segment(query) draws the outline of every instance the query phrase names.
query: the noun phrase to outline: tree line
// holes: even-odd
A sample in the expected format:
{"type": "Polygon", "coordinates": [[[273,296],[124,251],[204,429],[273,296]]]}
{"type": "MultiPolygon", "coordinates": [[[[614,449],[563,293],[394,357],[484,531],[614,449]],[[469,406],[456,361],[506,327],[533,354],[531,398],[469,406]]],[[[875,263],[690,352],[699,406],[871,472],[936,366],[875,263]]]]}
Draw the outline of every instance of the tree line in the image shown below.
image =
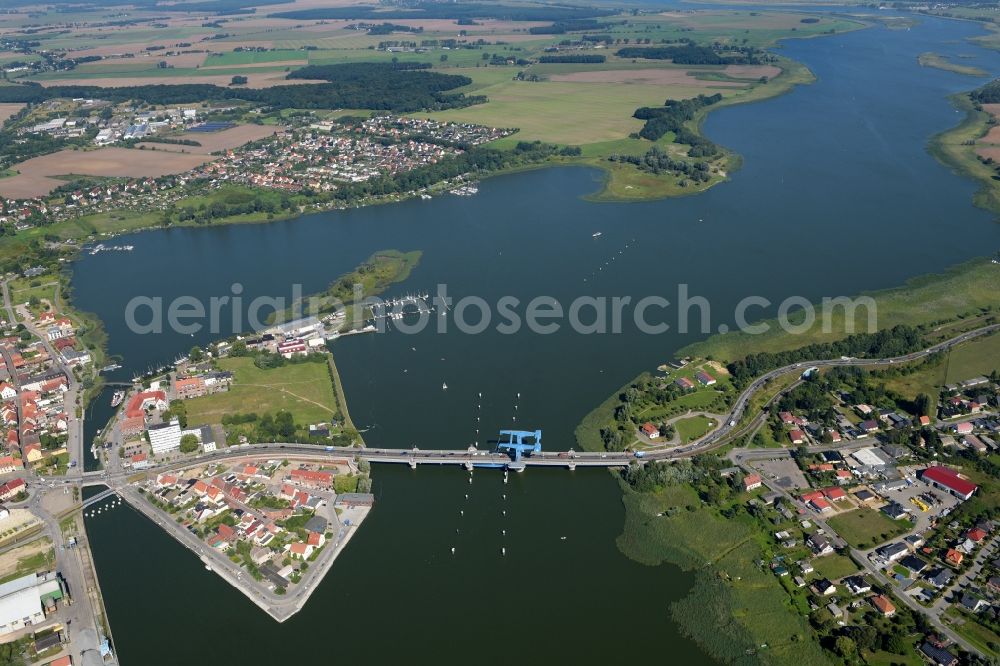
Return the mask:
{"type": "Polygon", "coordinates": [[[690,162],[683,160],[676,160],[658,146],[654,145],[644,156],[612,154],[608,159],[612,162],[626,163],[634,166],[640,170],[655,174],[670,173],[675,175],[688,177],[697,182],[707,182],[711,177],[708,164],[704,162],[690,162]]]}
{"type": "MultiPolygon", "coordinates": [[[[418,0],[394,7],[366,5],[315,8],[273,13],[271,17],[299,20],[370,19],[382,20],[403,19],[490,19],[513,21],[567,21],[615,15],[615,10],[563,5],[509,5],[474,2],[462,2],[446,3],[429,0],[418,0]]],[[[237,2],[246,0],[229,0],[237,2]]]]}
{"type": "Polygon", "coordinates": [[[872,333],[853,334],[841,340],[827,343],[816,343],[795,349],[779,352],[761,352],[750,354],[743,359],[731,362],[727,365],[734,383],[738,386],[746,385],[754,378],[781,367],[804,361],[835,358],[842,356],[869,358],[889,358],[903,355],[917,351],[923,347],[923,340],[920,331],[908,325],[898,325],[889,329],[885,329],[872,333]]]}
{"type": "Polygon", "coordinates": [[[670,60],[676,64],[697,65],[758,64],[766,60],[767,55],[754,47],[727,47],[726,51],[731,53],[724,55],[712,47],[687,43],[673,46],[653,47],[624,47],[618,50],[616,55],[623,58],[636,58],[666,60],[670,60]]]}
{"type": "Polygon", "coordinates": [[[607,57],[603,55],[594,55],[578,54],[576,55],[544,55],[539,57],[538,62],[543,64],[558,63],[580,63],[591,64],[604,63],[607,57]]]}
{"type": "Polygon", "coordinates": [[[608,28],[610,24],[592,19],[569,19],[571,20],[557,21],[547,26],[533,26],[527,31],[531,34],[564,34],[568,32],[600,30],[608,28]]]}
{"type": "Polygon", "coordinates": [[[1000,79],[997,79],[969,93],[971,99],[975,102],[982,104],[990,104],[1000,102],[1000,79]]]}
{"type": "Polygon", "coordinates": [[[445,92],[471,83],[471,79],[465,76],[426,71],[397,63],[352,63],[339,65],[308,66],[289,74],[288,79],[322,79],[330,83],[286,85],[260,89],[244,89],[205,84],[158,84],[105,88],[83,85],[44,87],[35,83],[0,86],[0,103],[37,103],[56,98],[95,98],[118,102],[140,100],[153,105],[167,105],[215,101],[240,100],[279,109],[295,108],[301,109],[365,108],[401,112],[457,108],[487,101],[485,97],[445,92]]]}
{"type": "Polygon", "coordinates": [[[688,155],[692,157],[708,157],[719,153],[715,144],[687,128],[684,124],[693,119],[700,109],[717,103],[722,100],[722,95],[717,93],[711,96],[699,95],[698,97],[684,100],[666,100],[664,107],[642,107],[636,110],[632,117],[646,121],[639,133],[640,137],[653,141],[657,141],[670,131],[675,134],[674,143],[691,146],[688,155]]]}

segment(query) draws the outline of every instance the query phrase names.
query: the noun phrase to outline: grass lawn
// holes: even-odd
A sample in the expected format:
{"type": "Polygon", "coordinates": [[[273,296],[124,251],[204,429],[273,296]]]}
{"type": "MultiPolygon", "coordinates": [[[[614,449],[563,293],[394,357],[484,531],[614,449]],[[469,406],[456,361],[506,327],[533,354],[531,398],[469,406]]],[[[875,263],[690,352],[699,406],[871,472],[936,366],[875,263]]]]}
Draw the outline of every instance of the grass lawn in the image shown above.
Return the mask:
{"type": "Polygon", "coordinates": [[[853,547],[870,548],[891,538],[896,535],[904,532],[912,527],[909,521],[894,521],[880,511],[866,508],[862,508],[834,516],[827,521],[831,527],[853,547]]]}
{"type": "Polygon", "coordinates": [[[7,566],[4,573],[0,578],[0,584],[5,583],[33,572],[42,571],[52,567],[55,563],[54,550],[50,539],[46,537],[20,547],[8,555],[4,560],[9,561],[13,556],[17,557],[13,567],[7,566]],[[29,553],[18,557],[17,552],[27,552],[29,553]]]}
{"type": "Polygon", "coordinates": [[[886,387],[911,399],[921,392],[935,397],[944,385],[954,383],[980,375],[988,375],[995,370],[1000,370],[1000,335],[995,334],[962,345],[948,352],[948,357],[940,362],[923,368],[909,375],[892,378],[886,381],[886,387]]]}
{"type": "MultiPolygon", "coordinates": [[[[15,281],[11,286],[10,294],[12,303],[16,305],[28,303],[33,296],[40,301],[47,301],[55,307],[55,295],[57,283],[52,277],[48,279],[22,280],[15,281]],[[31,282],[39,282],[38,286],[31,286],[31,282]]],[[[37,314],[45,308],[36,307],[31,309],[37,314]]]]}
{"type": "MultiPolygon", "coordinates": [[[[868,293],[877,304],[877,328],[884,329],[901,324],[917,326],[956,317],[978,314],[981,310],[996,307],[996,294],[1000,292],[1000,267],[985,260],[975,260],[949,269],[946,273],[918,277],[900,287],[868,293]]],[[[798,335],[786,334],[772,320],[768,331],[759,335],[745,335],[737,332],[713,336],[706,340],[686,347],[677,352],[677,357],[690,356],[710,357],[728,361],[739,359],[756,352],[779,352],[818,343],[832,342],[846,337],[844,308],[835,308],[829,318],[829,332],[823,332],[822,308],[818,308],[816,323],[810,330],[798,335]]],[[[859,308],[856,317],[855,330],[866,330],[867,314],[864,308],[859,308]]]]}
{"type": "Polygon", "coordinates": [[[855,573],[860,569],[857,565],[849,556],[837,554],[831,554],[824,556],[815,558],[810,561],[817,575],[831,580],[836,580],[855,573]]]}
{"type": "Polygon", "coordinates": [[[189,424],[193,426],[208,423],[220,423],[222,415],[253,412],[259,415],[285,410],[291,412],[297,425],[328,421],[338,415],[333,387],[326,364],[309,362],[285,365],[279,368],[264,370],[257,368],[251,358],[228,358],[219,360],[219,366],[234,373],[232,388],[227,392],[192,399],[185,401],[189,424]]]}
{"type": "Polygon", "coordinates": [[[309,56],[307,51],[295,49],[278,49],[280,50],[257,52],[259,51],[244,51],[240,52],[232,51],[207,56],[201,67],[210,67],[242,65],[302,60],[307,60],[309,56]]]}
{"type": "Polygon", "coordinates": [[[925,663],[918,655],[914,654],[904,655],[900,655],[883,651],[876,652],[866,652],[862,653],[865,662],[871,666],[896,666],[900,664],[907,666],[920,666],[925,663]]]}
{"type": "Polygon", "coordinates": [[[951,626],[956,632],[981,649],[987,654],[994,655],[999,654],[995,649],[991,649],[991,645],[1000,645],[1000,637],[989,628],[977,622],[972,615],[960,611],[956,608],[951,608],[946,614],[957,619],[951,626]]]}
{"type": "Polygon", "coordinates": [[[713,427],[718,424],[717,422],[704,416],[699,415],[679,420],[673,424],[682,442],[686,443],[703,436],[713,427]]]}

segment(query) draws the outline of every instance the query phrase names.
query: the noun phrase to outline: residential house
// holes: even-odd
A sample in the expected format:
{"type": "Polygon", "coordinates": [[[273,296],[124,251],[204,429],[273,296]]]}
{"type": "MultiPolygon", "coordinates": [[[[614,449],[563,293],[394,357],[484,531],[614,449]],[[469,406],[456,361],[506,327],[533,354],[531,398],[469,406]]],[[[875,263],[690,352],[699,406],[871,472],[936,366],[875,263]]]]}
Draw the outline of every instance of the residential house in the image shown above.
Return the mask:
{"type": "Polygon", "coordinates": [[[873,606],[881,613],[883,617],[891,617],[895,614],[896,608],[888,598],[884,595],[875,595],[871,600],[873,606]]]}

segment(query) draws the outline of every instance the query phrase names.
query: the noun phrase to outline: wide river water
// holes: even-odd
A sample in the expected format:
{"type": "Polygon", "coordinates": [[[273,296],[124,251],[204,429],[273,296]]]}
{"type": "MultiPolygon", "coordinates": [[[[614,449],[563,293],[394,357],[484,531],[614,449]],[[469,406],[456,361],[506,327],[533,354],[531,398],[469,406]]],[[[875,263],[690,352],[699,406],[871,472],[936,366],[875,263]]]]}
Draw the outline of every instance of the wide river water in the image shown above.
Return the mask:
{"type": "MultiPolygon", "coordinates": [[[[136,296],[225,296],[239,282],[246,300],[259,295],[288,296],[293,283],[316,292],[379,249],[424,250],[417,270],[387,295],[446,287],[453,297],[553,297],[566,304],[578,296],[663,296],[675,303],[679,283],[712,303],[712,328],[731,323],[735,304],[745,296],[821,298],[884,287],[1000,249],[1000,228],[989,214],[970,205],[975,185],[956,176],[926,153],[927,139],[962,120],[945,98],[986,80],[918,66],[917,55],[930,50],[1000,75],[1000,55],[965,41],[983,31],[973,23],[923,19],[909,31],[873,28],[844,35],[786,42],[781,52],[808,65],[819,80],[774,100],[715,111],[705,124],[706,135],[744,156],[744,166],[726,183],[698,196],[638,204],[589,203],[580,198],[600,187],[600,172],[573,168],[548,169],[488,179],[475,197],[454,197],[314,215],[269,225],[157,230],[118,239],[136,246],[133,253],[86,255],[74,265],[74,299],[79,307],[97,313],[106,324],[112,353],[123,356],[122,380],[220,336],[211,333],[136,335],[125,326],[125,305],[136,296]]],[[[614,542],[622,523],[621,495],[608,472],[529,471],[503,487],[500,475],[479,471],[469,486],[464,470],[376,467],[377,507],[302,612],[278,626],[162,532],[126,507],[87,521],[117,647],[123,664],[228,663],[302,663],[319,659],[503,664],[520,660],[601,664],[655,658],[666,648],[683,663],[712,663],[693,643],[677,635],[669,618],[669,602],[684,595],[691,579],[673,567],[643,568],[620,555],[614,542]]],[[[543,428],[545,449],[570,449],[575,425],[587,412],[635,374],[663,362],[702,332],[678,333],[676,311],[668,311],[669,332],[645,335],[627,323],[622,334],[582,335],[563,327],[551,335],[485,333],[435,332],[356,335],[332,344],[353,417],[370,445],[459,448],[491,438],[500,427],[543,428]]],[[[91,410],[88,433],[103,424],[109,413],[106,394],[91,410]]]]}

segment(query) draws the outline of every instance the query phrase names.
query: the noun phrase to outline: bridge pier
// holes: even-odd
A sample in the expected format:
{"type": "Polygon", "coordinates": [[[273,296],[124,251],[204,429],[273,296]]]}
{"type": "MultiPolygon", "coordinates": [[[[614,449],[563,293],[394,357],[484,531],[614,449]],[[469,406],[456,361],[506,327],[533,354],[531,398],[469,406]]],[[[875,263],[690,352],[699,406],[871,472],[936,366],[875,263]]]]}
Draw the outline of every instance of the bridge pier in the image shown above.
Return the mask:
{"type": "Polygon", "coordinates": [[[575,471],[576,467],[576,463],[574,461],[570,461],[567,466],[570,471],[575,471]]]}
{"type": "Polygon", "coordinates": [[[470,472],[474,471],[474,466],[471,460],[464,462],[464,468],[470,472]]]}
{"type": "Polygon", "coordinates": [[[417,467],[417,463],[415,459],[411,458],[408,463],[410,467],[410,468],[415,470],[417,467]]]}

